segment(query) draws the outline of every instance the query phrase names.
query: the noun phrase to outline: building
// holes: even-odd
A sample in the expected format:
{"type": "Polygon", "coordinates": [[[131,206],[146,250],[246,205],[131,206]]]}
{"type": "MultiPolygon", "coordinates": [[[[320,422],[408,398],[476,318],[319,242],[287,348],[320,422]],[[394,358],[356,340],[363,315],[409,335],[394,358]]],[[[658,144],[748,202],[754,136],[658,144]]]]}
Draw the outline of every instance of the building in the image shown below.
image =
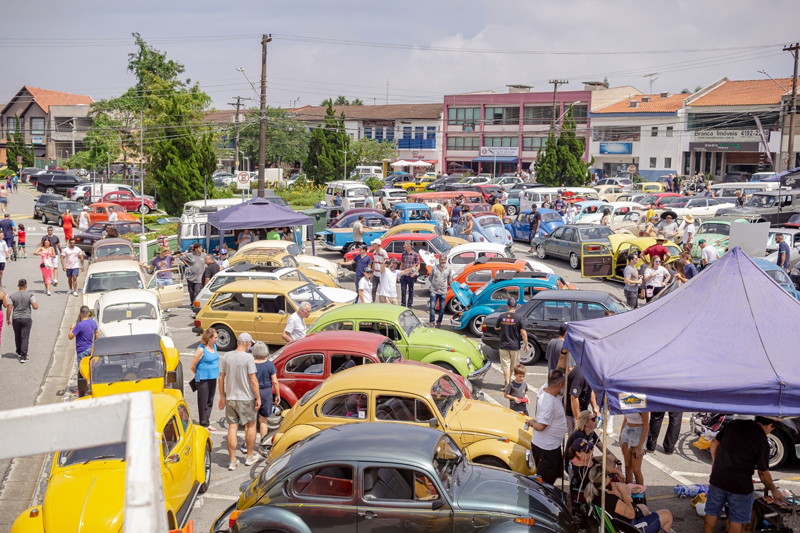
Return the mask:
{"type": "Polygon", "coordinates": [[[641,176],[648,179],[671,173],[677,173],[681,165],[682,147],[681,139],[686,136],[684,102],[690,94],[671,94],[664,92],[653,95],[639,95],[593,110],[590,114],[592,135],[589,153],[595,159],[594,166],[599,175],[614,176],[622,172],[628,172],[632,164],[641,176]]]}
{"type": "Polygon", "coordinates": [[[86,133],[92,122],[89,113],[93,99],[89,96],[48,90],[24,85],[0,111],[0,160],[4,160],[9,134],[15,133],[17,118],[25,138],[25,143],[33,148],[36,166],[55,165],[84,148],[83,143],[86,133]]]}

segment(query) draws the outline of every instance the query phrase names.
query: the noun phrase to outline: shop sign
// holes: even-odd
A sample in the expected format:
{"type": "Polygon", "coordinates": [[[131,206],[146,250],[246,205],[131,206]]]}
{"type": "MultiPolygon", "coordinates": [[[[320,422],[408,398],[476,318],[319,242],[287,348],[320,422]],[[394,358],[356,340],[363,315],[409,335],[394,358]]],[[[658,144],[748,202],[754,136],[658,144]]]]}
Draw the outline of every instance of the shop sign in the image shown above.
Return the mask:
{"type": "Polygon", "coordinates": [[[690,151],[705,152],[721,152],[732,151],[755,152],[759,152],[759,142],[691,142],[689,145],[690,151]]]}
{"type": "Polygon", "coordinates": [[[626,142],[601,142],[599,148],[599,154],[630,155],[632,152],[632,143],[626,142]]]}
{"type": "MultiPolygon", "coordinates": [[[[760,142],[760,135],[758,129],[752,129],[748,130],[713,130],[693,131],[693,141],[732,141],[741,142],[745,141],[756,142],[760,142]]],[[[769,140],[770,131],[764,131],[766,139],[769,140]]]]}
{"type": "Polygon", "coordinates": [[[482,156],[491,157],[495,156],[500,157],[519,157],[519,147],[480,147],[480,155],[482,156]]]}
{"type": "Polygon", "coordinates": [[[33,137],[32,138],[32,144],[40,144],[38,145],[44,144],[43,141],[43,137],[41,136],[35,136],[33,137]]]}

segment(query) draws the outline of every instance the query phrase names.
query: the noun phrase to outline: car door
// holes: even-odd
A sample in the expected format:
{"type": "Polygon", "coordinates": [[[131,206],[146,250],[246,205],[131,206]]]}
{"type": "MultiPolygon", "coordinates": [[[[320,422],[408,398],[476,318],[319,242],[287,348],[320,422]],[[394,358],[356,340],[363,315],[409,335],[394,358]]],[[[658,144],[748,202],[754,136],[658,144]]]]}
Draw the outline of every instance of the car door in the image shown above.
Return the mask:
{"type": "Polygon", "coordinates": [[[326,378],[325,365],[325,353],[321,350],[308,350],[298,353],[288,360],[279,371],[278,375],[279,381],[289,387],[295,394],[299,398],[308,391],[316,387],[326,378]]]}
{"type": "Polygon", "coordinates": [[[572,308],[572,302],[555,300],[543,300],[537,306],[533,307],[525,318],[525,328],[540,344],[540,346],[544,349],[549,341],[558,336],[561,324],[571,320],[572,308]]]}
{"type": "Polygon", "coordinates": [[[557,255],[564,258],[569,258],[571,253],[580,254],[580,248],[578,242],[578,231],[574,228],[567,227],[563,233],[562,238],[557,241],[558,246],[557,251],[557,255]]]}
{"type": "Polygon", "coordinates": [[[181,432],[181,424],[178,419],[177,412],[173,412],[163,430],[161,436],[161,445],[164,470],[163,476],[165,497],[171,508],[177,511],[183,504],[192,488],[192,484],[195,478],[192,457],[192,444],[187,435],[181,432]]]}
{"type": "Polygon", "coordinates": [[[614,262],[613,252],[608,245],[601,243],[583,243],[581,246],[580,259],[581,257],[581,273],[582,277],[611,277],[614,272],[614,262]]]}
{"type": "Polygon", "coordinates": [[[132,211],[136,210],[135,202],[133,196],[128,192],[121,191],[117,193],[117,199],[113,201],[119,204],[127,211],[132,211]]]}
{"type": "Polygon", "coordinates": [[[294,307],[287,297],[281,293],[258,293],[256,296],[256,309],[254,317],[254,326],[258,339],[270,344],[284,344],[286,340],[283,340],[282,335],[289,317],[295,311],[294,307]]]}
{"type": "Polygon", "coordinates": [[[530,232],[529,222],[528,219],[529,213],[521,213],[518,214],[514,223],[514,227],[515,233],[516,238],[527,241],[529,240],[530,232]]]}
{"type": "Polygon", "coordinates": [[[283,491],[288,501],[280,506],[298,516],[310,531],[356,531],[357,514],[355,474],[357,470],[357,463],[333,462],[313,465],[306,469],[298,470],[287,482],[283,491]]]}
{"type": "Polygon", "coordinates": [[[545,253],[551,255],[559,256],[559,244],[564,234],[564,231],[568,228],[564,227],[559,227],[549,235],[544,237],[544,245],[545,253]]]}
{"type": "Polygon", "coordinates": [[[254,332],[254,293],[243,293],[225,292],[224,288],[219,290],[215,294],[213,299],[208,309],[220,317],[213,320],[220,322],[228,326],[232,331],[235,337],[244,332],[254,332]]]}
{"type": "Polygon", "coordinates": [[[147,285],[148,291],[153,292],[157,296],[162,308],[165,309],[179,308],[183,303],[184,292],[183,285],[178,266],[167,270],[171,273],[172,279],[172,285],[158,286],[157,283],[156,274],[151,277],[147,285]]]}
{"type": "Polygon", "coordinates": [[[100,222],[104,222],[108,220],[108,215],[105,206],[94,206],[93,211],[89,213],[90,223],[100,222]]]}

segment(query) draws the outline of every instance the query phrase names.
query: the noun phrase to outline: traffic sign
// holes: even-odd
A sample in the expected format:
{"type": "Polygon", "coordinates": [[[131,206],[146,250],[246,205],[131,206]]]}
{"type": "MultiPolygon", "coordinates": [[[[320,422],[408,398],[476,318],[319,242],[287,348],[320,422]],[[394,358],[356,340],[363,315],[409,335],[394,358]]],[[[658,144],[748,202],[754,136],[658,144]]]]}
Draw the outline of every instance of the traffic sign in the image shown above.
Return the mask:
{"type": "Polygon", "coordinates": [[[628,168],[628,172],[632,174],[636,172],[637,171],[637,167],[634,165],[630,165],[628,168]]]}
{"type": "Polygon", "coordinates": [[[237,173],[236,177],[237,187],[240,190],[250,190],[250,172],[242,171],[237,173]]]}

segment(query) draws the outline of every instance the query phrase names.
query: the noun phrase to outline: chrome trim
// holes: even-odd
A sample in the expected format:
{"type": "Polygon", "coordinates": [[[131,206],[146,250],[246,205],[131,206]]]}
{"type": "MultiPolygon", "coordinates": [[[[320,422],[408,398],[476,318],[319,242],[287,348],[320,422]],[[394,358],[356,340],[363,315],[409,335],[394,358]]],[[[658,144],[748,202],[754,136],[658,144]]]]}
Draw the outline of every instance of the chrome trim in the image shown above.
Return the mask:
{"type": "Polygon", "coordinates": [[[478,380],[482,378],[488,371],[491,367],[491,361],[487,358],[485,363],[483,367],[476,371],[469,374],[468,377],[469,380],[478,380]]]}

